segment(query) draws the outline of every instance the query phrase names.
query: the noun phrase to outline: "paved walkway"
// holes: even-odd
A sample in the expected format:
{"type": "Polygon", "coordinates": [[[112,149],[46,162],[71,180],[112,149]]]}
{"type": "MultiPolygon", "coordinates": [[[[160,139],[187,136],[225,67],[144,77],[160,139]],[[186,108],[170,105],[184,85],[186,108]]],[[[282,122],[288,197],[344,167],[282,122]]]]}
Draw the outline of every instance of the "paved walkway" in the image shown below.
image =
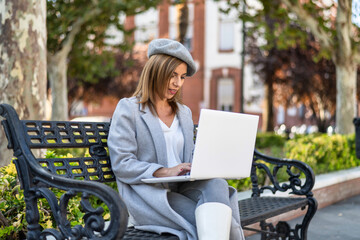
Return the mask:
{"type": "MultiPolygon", "coordinates": [[[[360,195],[357,196],[353,197],[329,206],[318,210],[311,222],[308,231],[308,240],[360,240],[360,195]]],[[[246,240],[259,240],[261,235],[258,234],[247,237],[246,240]]],[[[299,219],[295,219],[290,222],[291,226],[300,221],[299,219]]]]}

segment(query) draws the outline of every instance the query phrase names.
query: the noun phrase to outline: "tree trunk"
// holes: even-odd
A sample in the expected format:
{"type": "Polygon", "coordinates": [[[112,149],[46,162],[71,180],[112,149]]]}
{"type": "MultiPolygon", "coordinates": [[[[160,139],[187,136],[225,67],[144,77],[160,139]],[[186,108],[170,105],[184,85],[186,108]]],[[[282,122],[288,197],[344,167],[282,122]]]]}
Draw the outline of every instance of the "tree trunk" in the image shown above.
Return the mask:
{"type": "MultiPolygon", "coordinates": [[[[30,0],[26,1],[14,0],[2,0],[0,11],[0,96],[0,103],[7,103],[13,106],[19,115],[20,119],[44,119],[46,111],[46,0],[30,0]]],[[[0,130],[0,167],[10,163],[12,156],[12,152],[6,149],[7,143],[3,130],[0,130]]]]}
{"type": "Polygon", "coordinates": [[[93,18],[97,17],[101,12],[101,8],[92,8],[92,10],[83,16],[78,18],[71,26],[71,30],[67,34],[64,41],[61,44],[61,49],[52,55],[49,52],[47,60],[48,62],[48,67],[47,69],[50,83],[52,102],[52,109],[51,120],[68,120],[68,103],[67,80],[67,64],[68,56],[73,46],[76,35],[81,31],[81,27],[88,21],[93,18]]]}
{"type": "Polygon", "coordinates": [[[273,108],[273,90],[272,83],[269,83],[265,81],[264,90],[264,106],[262,118],[262,131],[264,132],[273,131],[274,129],[274,125],[273,121],[274,117],[273,108]]]}
{"type": "Polygon", "coordinates": [[[357,63],[355,63],[351,35],[352,24],[351,19],[351,9],[352,1],[346,0],[339,0],[337,9],[336,24],[338,46],[335,50],[335,54],[334,60],[336,67],[337,94],[336,109],[336,124],[338,133],[343,134],[347,134],[354,133],[354,126],[352,122],[356,112],[356,91],[357,63]]]}
{"type": "Polygon", "coordinates": [[[336,120],[337,132],[341,134],[348,134],[354,132],[354,126],[352,122],[356,112],[356,75],[357,77],[356,65],[348,65],[336,64],[337,93],[336,104],[336,120]]]}
{"type": "Polygon", "coordinates": [[[48,67],[47,69],[50,83],[52,103],[53,108],[52,109],[51,120],[59,120],[63,121],[68,119],[68,108],[67,85],[67,59],[68,53],[63,51],[59,51],[54,55],[48,55],[48,67]]]}
{"type": "Polygon", "coordinates": [[[356,102],[356,69],[358,64],[356,61],[359,55],[354,46],[356,39],[352,39],[353,34],[351,29],[353,28],[351,19],[352,11],[352,0],[337,0],[336,29],[336,41],[334,42],[333,40],[325,30],[319,27],[318,20],[312,17],[302,6],[299,1],[282,0],[283,3],[296,14],[303,23],[306,24],[322,46],[322,47],[331,51],[333,55],[332,58],[336,67],[337,86],[336,115],[336,122],[337,132],[341,134],[349,134],[354,132],[354,127],[352,121],[355,116],[356,102]]]}

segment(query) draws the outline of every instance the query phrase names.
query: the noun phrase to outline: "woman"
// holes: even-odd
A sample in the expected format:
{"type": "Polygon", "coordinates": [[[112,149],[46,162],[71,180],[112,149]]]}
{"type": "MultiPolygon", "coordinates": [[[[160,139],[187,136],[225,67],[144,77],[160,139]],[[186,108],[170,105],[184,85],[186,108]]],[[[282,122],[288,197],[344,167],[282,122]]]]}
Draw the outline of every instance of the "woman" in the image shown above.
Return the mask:
{"type": "Polygon", "coordinates": [[[191,182],[163,184],[144,184],[141,179],[153,177],[174,176],[186,174],[191,170],[192,153],[194,148],[192,115],[190,109],[180,102],[180,91],[186,76],[192,76],[196,71],[196,66],[188,50],[181,43],[167,39],[156,39],[149,44],[148,55],[149,59],[142,72],[138,86],[133,97],[120,100],[113,115],[109,133],[108,144],[113,171],[116,175],[119,192],[127,206],[131,217],[130,220],[136,228],[159,233],[168,232],[176,235],[181,239],[215,239],[219,240],[226,239],[244,239],[241,227],[238,207],[236,190],[228,186],[226,181],[222,179],[215,179],[191,182]]]}

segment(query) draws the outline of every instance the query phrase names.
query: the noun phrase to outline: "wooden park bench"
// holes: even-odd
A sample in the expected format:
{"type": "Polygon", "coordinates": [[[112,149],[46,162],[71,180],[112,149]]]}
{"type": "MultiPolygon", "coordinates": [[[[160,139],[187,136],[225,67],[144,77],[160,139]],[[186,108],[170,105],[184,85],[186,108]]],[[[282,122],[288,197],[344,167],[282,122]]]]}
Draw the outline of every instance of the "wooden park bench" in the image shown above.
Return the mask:
{"type": "MultiPolygon", "coordinates": [[[[0,113],[3,118],[2,123],[8,142],[8,148],[13,149],[16,167],[20,183],[23,190],[26,204],[27,240],[45,239],[49,236],[59,239],[179,239],[175,236],[170,234],[159,234],[137,230],[132,227],[128,227],[128,212],[126,206],[118,192],[104,183],[115,181],[106,147],[110,122],[41,121],[29,120],[19,120],[17,113],[10,105],[0,104],[0,113]],[[54,149],[57,148],[88,148],[91,157],[71,157],[50,159],[35,157],[34,149],[54,149]],[[38,199],[45,198],[49,204],[57,229],[42,229],[39,223],[38,199]],[[79,207],[85,214],[83,218],[84,225],[71,226],[67,216],[67,207],[70,199],[79,195],[79,207]],[[110,221],[105,221],[103,217],[103,208],[92,206],[89,199],[94,195],[106,205],[110,213],[110,221]],[[64,194],[58,200],[51,189],[56,188],[63,190],[64,194]]],[[[244,229],[261,232],[262,239],[307,239],[307,231],[309,224],[317,209],[317,202],[312,193],[315,179],[312,169],[302,162],[295,160],[278,159],[264,155],[255,150],[251,174],[252,188],[252,194],[250,198],[239,201],[241,224],[244,229]],[[288,223],[281,221],[275,226],[265,221],[270,218],[299,208],[307,210],[301,222],[291,229],[288,223]],[[269,190],[273,193],[290,191],[295,197],[261,196],[265,190],[269,190]],[[259,171],[265,171],[269,184],[263,187],[259,184],[259,171]],[[281,169],[288,175],[288,182],[280,184],[276,178],[281,169]],[[247,227],[255,223],[260,223],[261,230],[254,229],[247,227]]]]}

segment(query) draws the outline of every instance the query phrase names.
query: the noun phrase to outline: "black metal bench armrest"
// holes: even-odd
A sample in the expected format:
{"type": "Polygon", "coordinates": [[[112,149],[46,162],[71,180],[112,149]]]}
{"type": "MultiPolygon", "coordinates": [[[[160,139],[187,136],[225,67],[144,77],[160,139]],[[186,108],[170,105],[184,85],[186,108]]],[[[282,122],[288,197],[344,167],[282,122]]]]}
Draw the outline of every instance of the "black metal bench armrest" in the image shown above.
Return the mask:
{"type": "MultiPolygon", "coordinates": [[[[38,187],[29,189],[30,192],[38,198],[46,198],[50,205],[56,223],[63,235],[61,235],[59,231],[60,240],[66,236],[81,237],[85,236],[91,239],[97,237],[95,232],[99,232],[104,239],[118,239],[122,237],[127,229],[128,217],[127,207],[117,192],[106,185],[98,182],[94,182],[83,180],[76,180],[60,177],[51,173],[47,174],[41,174],[37,171],[36,175],[33,179],[34,182],[39,184],[43,183],[47,186],[46,188],[38,187]],[[81,196],[80,204],[85,214],[83,218],[84,222],[84,226],[76,226],[71,228],[67,218],[67,212],[69,200],[77,196],[81,196]],[[110,220],[109,226],[105,226],[105,221],[103,217],[104,208],[100,207],[94,209],[89,201],[90,196],[94,196],[101,200],[109,209],[111,219],[110,220]],[[54,187],[60,189],[65,190],[60,199],[58,200],[53,192],[49,190],[49,187],[54,187]]],[[[37,209],[34,209],[35,214],[30,213],[27,215],[32,216],[36,215],[37,209]]],[[[38,219],[34,219],[34,223],[38,221],[38,219]]]]}
{"type": "Polygon", "coordinates": [[[120,239],[124,234],[127,228],[128,214],[126,206],[118,193],[111,188],[101,183],[82,180],[76,180],[62,177],[51,173],[40,166],[30,149],[26,143],[22,124],[13,108],[9,105],[5,104],[0,104],[0,115],[7,119],[2,122],[11,148],[12,147],[16,158],[15,162],[18,174],[24,193],[26,205],[26,219],[28,223],[28,228],[27,239],[45,239],[45,236],[50,235],[58,239],[64,239],[68,237],[75,239],[79,239],[83,236],[89,239],[97,239],[99,233],[103,239],[120,239]],[[39,224],[39,211],[37,205],[38,198],[44,198],[48,201],[59,230],[53,229],[48,229],[42,230],[39,224]],[[80,203],[85,214],[83,218],[84,222],[84,226],[79,225],[72,227],[67,219],[67,208],[70,198],[80,195],[81,199],[80,203]],[[102,215],[104,210],[101,207],[94,209],[91,205],[89,201],[90,196],[94,196],[101,200],[108,208],[110,212],[110,222],[109,226],[105,226],[105,222],[102,215]],[[54,187],[66,191],[58,201],[55,195],[48,187],[54,187]]]}
{"type": "Polygon", "coordinates": [[[310,197],[313,195],[311,191],[314,185],[315,181],[315,176],[310,166],[303,162],[297,160],[283,159],[267,156],[255,150],[254,155],[254,159],[252,168],[251,172],[252,190],[253,191],[252,196],[258,196],[266,190],[270,190],[272,193],[276,193],[277,191],[284,192],[290,190],[290,194],[303,195],[310,197]],[[263,170],[273,185],[259,186],[258,182],[258,178],[256,170],[263,170]],[[278,178],[278,173],[281,168],[286,168],[286,172],[288,177],[288,182],[283,183],[279,183],[278,178]]]}

